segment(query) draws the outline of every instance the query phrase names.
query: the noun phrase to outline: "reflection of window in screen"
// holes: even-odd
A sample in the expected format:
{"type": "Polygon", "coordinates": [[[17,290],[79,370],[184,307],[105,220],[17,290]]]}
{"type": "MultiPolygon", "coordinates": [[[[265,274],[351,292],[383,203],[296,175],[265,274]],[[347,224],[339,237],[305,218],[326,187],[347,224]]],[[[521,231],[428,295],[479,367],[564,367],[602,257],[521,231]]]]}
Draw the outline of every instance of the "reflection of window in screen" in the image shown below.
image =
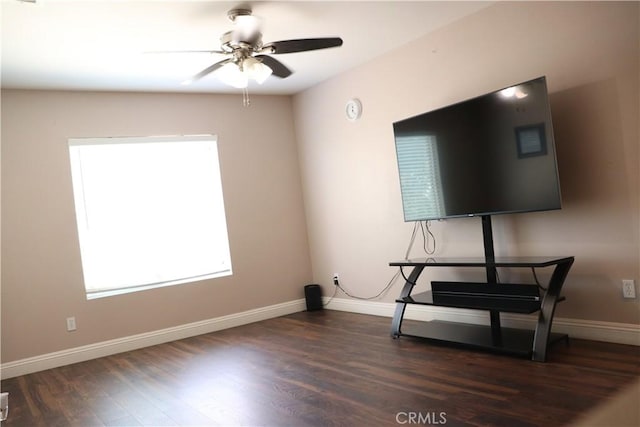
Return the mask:
{"type": "Polygon", "coordinates": [[[547,154],[545,131],[544,124],[539,124],[535,125],[516,127],[516,133],[518,153],[519,158],[543,155],[547,154]]]}
{"type": "Polygon", "coordinates": [[[440,217],[444,216],[444,203],[440,175],[435,136],[429,135],[412,135],[410,136],[399,136],[396,141],[396,145],[405,219],[407,221],[413,221],[440,217]]]}

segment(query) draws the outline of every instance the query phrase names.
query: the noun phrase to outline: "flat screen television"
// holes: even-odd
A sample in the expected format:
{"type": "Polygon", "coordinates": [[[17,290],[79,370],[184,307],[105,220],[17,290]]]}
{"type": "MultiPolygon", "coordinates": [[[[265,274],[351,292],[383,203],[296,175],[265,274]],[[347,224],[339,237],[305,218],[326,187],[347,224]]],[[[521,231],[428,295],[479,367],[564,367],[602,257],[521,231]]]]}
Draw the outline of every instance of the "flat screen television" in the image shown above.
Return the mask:
{"type": "Polygon", "coordinates": [[[415,221],[560,209],[561,199],[551,115],[545,77],[540,77],[461,102],[393,123],[405,222],[415,221]]]}

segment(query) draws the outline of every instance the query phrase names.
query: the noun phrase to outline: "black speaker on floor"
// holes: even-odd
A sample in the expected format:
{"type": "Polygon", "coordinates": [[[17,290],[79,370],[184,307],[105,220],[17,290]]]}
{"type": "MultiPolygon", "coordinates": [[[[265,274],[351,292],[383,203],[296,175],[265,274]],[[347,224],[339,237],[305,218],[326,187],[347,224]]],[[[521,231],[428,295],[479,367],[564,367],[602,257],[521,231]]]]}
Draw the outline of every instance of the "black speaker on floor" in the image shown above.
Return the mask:
{"type": "Polygon", "coordinates": [[[309,284],[304,287],[307,311],[323,310],[321,287],[317,284],[309,284]]]}

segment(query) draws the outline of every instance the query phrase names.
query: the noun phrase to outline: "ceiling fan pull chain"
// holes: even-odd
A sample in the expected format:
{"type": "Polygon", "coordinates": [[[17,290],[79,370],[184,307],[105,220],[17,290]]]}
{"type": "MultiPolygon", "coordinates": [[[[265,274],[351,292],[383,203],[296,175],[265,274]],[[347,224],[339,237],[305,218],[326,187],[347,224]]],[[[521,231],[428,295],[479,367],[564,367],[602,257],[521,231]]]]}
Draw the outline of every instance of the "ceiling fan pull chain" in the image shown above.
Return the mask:
{"type": "Polygon", "coordinates": [[[248,107],[250,106],[250,100],[249,95],[248,88],[243,88],[243,106],[248,107]]]}

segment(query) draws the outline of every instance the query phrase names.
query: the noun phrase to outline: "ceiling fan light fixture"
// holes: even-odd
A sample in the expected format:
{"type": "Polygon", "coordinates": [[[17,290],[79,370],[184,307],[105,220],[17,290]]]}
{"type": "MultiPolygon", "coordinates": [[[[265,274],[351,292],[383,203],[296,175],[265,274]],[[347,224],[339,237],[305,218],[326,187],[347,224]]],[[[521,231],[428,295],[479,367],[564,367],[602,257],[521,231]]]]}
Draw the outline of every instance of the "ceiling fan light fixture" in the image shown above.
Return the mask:
{"type": "Polygon", "coordinates": [[[253,57],[247,57],[243,62],[243,69],[245,73],[247,73],[248,77],[254,80],[259,84],[263,84],[266,80],[272,73],[272,69],[264,64],[260,61],[253,57]]]}
{"type": "Polygon", "coordinates": [[[216,73],[219,79],[224,83],[228,85],[236,88],[243,89],[248,86],[248,80],[249,78],[246,72],[241,71],[237,64],[231,62],[226,64],[219,69],[216,73]]]}

